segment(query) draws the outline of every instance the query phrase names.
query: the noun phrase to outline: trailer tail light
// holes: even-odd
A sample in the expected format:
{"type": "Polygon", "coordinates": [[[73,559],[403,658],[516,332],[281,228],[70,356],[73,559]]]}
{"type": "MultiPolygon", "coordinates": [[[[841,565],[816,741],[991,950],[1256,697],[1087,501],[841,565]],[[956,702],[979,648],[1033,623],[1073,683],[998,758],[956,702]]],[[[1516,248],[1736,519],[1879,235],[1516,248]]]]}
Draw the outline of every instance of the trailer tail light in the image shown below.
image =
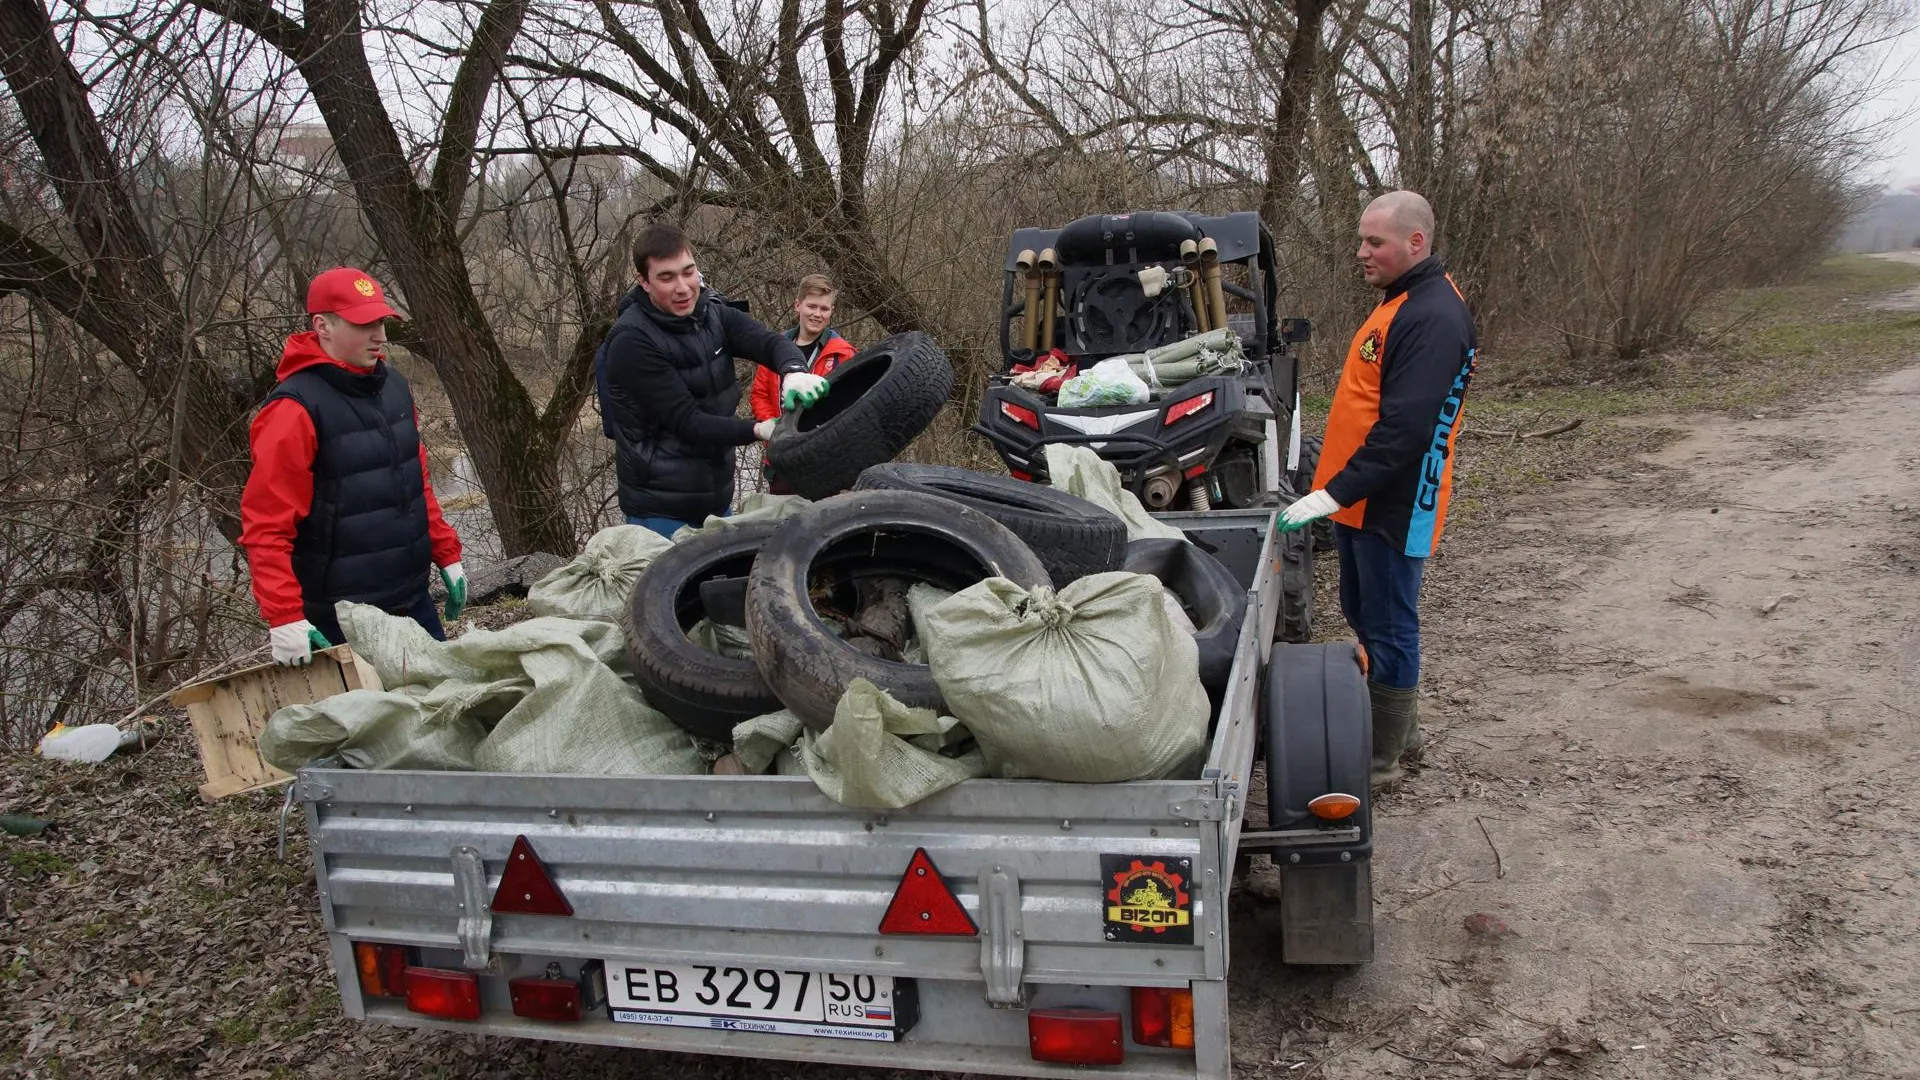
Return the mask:
{"type": "Polygon", "coordinates": [[[1014,479],[1026,482],[1033,482],[1033,476],[1031,473],[1009,469],[1010,476],[1014,479]]]}
{"type": "Polygon", "coordinates": [[[479,1019],[481,1012],[478,976],[470,972],[412,966],[406,969],[404,977],[407,1006],[410,1011],[439,1019],[468,1021],[479,1019]]]}
{"type": "Polygon", "coordinates": [[[886,934],[952,936],[978,936],[977,926],[948,886],[924,849],[917,848],[879,926],[879,933],[886,934]]]}
{"type": "Polygon", "coordinates": [[[1034,410],[1006,401],[1001,401],[1000,406],[1002,414],[1013,421],[1036,431],[1040,429],[1038,414],[1034,410]]]}
{"type": "Polygon", "coordinates": [[[540,1020],[568,1022],[578,1021],[582,1014],[581,988],[578,982],[562,978],[522,977],[509,980],[509,989],[514,1015],[540,1020]]]}
{"type": "Polygon", "coordinates": [[[399,998],[407,995],[404,974],[410,963],[409,950],[404,946],[363,942],[355,942],[352,947],[362,996],[399,998]]]}
{"type": "Polygon", "coordinates": [[[1191,989],[1135,987],[1131,990],[1132,1040],[1139,1045],[1192,1050],[1194,1045],[1193,1004],[1191,989]]]}
{"type": "Polygon", "coordinates": [[[1359,809],[1361,802],[1358,798],[1349,794],[1336,792],[1321,795],[1309,801],[1308,808],[1316,817],[1329,821],[1345,820],[1359,809]]]}
{"type": "Polygon", "coordinates": [[[531,914],[569,916],[573,914],[572,906],[559,889],[524,834],[514,840],[500,883],[489,907],[495,913],[531,914]]]}
{"type": "Polygon", "coordinates": [[[1208,391],[1174,404],[1167,410],[1163,426],[1171,426],[1178,421],[1203,411],[1210,407],[1215,401],[1215,392],[1208,391]]]}
{"type": "Polygon", "coordinates": [[[1029,1014],[1030,1055],[1037,1061],[1082,1065],[1118,1065],[1124,1062],[1123,1028],[1121,1015],[1117,1012],[1076,1008],[1033,1010],[1029,1014]]]}

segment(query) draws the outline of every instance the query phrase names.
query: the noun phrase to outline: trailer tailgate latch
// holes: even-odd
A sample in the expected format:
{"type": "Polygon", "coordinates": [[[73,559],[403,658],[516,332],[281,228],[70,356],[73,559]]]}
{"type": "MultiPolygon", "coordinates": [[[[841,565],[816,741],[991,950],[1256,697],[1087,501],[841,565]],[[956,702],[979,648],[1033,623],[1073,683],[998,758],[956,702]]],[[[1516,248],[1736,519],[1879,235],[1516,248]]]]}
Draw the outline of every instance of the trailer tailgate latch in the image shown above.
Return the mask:
{"type": "Polygon", "coordinates": [[[981,946],[981,967],[986,987],[985,1000],[990,1007],[1002,1009],[1024,1008],[1024,932],[1021,915],[1021,900],[1018,877],[1009,869],[1000,865],[982,869],[979,878],[979,894],[981,946]]]}
{"type": "Polygon", "coordinates": [[[463,953],[463,964],[468,970],[483,971],[490,967],[490,941],[492,929],[492,916],[484,861],[476,848],[462,845],[453,849],[451,856],[455,889],[460,906],[457,934],[463,953]]]}

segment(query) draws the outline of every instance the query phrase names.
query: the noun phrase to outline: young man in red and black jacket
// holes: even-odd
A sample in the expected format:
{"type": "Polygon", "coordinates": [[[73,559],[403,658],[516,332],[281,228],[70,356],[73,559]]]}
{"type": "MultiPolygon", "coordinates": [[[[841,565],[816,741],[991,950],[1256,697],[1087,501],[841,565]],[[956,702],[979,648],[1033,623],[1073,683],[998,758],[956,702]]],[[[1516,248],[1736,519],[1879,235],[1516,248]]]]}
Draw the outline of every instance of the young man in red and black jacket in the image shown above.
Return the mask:
{"type": "Polygon", "coordinates": [[[1330,515],[1340,566],[1340,598],[1344,616],[1367,652],[1373,715],[1373,778],[1376,785],[1396,779],[1400,754],[1418,746],[1419,627],[1417,602],[1426,560],[1438,546],[1452,489],[1453,445],[1477,353],[1477,334],[1466,301],[1430,248],[1436,219],[1426,199],[1412,192],[1396,190],[1373,201],[1361,217],[1359,257],[1366,283],[1383,290],[1383,300],[1354,336],[1333,401],[1312,490],[1282,512],[1280,529],[1291,532],[1330,515]]]}
{"type": "MultiPolygon", "coordinates": [[[[793,307],[797,325],[784,333],[800,350],[812,375],[825,378],[842,362],[856,354],[855,347],[830,326],[835,307],[836,289],[825,274],[814,273],[802,277],[793,307]]],[[[782,413],[782,377],[775,372],[761,367],[757,372],[751,391],[750,403],[756,421],[778,420],[782,413]]],[[[768,491],[775,494],[791,494],[791,489],[769,474],[768,491]]],[[[767,467],[763,452],[763,470],[767,467]]]]}
{"type": "Polygon", "coordinates": [[[306,664],[313,649],[345,643],[333,606],[341,600],[372,604],[394,614],[407,614],[440,640],[445,632],[428,592],[428,571],[437,565],[448,590],[446,618],[457,618],[466,600],[459,536],[445,520],[432,490],[414,403],[405,379],[386,363],[385,319],[400,318],[373,277],[351,267],[327,270],[310,282],[306,304],[310,329],[288,337],[277,372],[279,382],[250,426],[252,469],[241,500],[243,546],[251,569],[253,592],[268,626],[273,660],[283,664],[306,664]]]}

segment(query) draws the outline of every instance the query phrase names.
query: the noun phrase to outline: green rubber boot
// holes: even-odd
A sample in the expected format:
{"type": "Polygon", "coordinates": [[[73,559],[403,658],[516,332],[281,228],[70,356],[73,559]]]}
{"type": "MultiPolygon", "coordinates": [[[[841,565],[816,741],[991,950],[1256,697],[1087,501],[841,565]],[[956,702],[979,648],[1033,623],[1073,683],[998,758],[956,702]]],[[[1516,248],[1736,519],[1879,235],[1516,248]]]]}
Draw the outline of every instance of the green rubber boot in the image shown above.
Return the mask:
{"type": "Polygon", "coordinates": [[[1373,751],[1370,783],[1377,788],[1398,780],[1402,774],[1398,763],[1418,725],[1417,688],[1396,689],[1369,682],[1372,711],[1373,751]]]}

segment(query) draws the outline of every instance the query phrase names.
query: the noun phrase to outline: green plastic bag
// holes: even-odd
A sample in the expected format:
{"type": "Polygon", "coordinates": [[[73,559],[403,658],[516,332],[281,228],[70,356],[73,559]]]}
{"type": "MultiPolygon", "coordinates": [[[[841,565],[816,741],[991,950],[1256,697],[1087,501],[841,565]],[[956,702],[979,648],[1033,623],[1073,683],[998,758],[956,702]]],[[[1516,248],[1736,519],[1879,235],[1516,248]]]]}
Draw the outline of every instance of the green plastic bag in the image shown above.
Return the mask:
{"type": "Polygon", "coordinates": [[[937,752],[953,735],[956,721],[930,709],[906,707],[865,679],[853,679],[838,704],[833,722],[824,733],[802,735],[796,751],[808,774],[826,796],[844,805],[869,808],[899,808],[913,804],[967,779],[986,775],[986,762],[977,749],[953,758],[937,752]]]}
{"type": "Polygon", "coordinates": [[[994,776],[1081,782],[1197,777],[1205,755],[1210,702],[1199,678],[1198,652],[1191,635],[1169,617],[1160,581],[1148,575],[1113,572],[1086,576],[1057,592],[1043,587],[1030,591],[1004,578],[990,578],[960,592],[923,614],[920,622],[931,671],[951,711],[976,739],[994,776]]]}

